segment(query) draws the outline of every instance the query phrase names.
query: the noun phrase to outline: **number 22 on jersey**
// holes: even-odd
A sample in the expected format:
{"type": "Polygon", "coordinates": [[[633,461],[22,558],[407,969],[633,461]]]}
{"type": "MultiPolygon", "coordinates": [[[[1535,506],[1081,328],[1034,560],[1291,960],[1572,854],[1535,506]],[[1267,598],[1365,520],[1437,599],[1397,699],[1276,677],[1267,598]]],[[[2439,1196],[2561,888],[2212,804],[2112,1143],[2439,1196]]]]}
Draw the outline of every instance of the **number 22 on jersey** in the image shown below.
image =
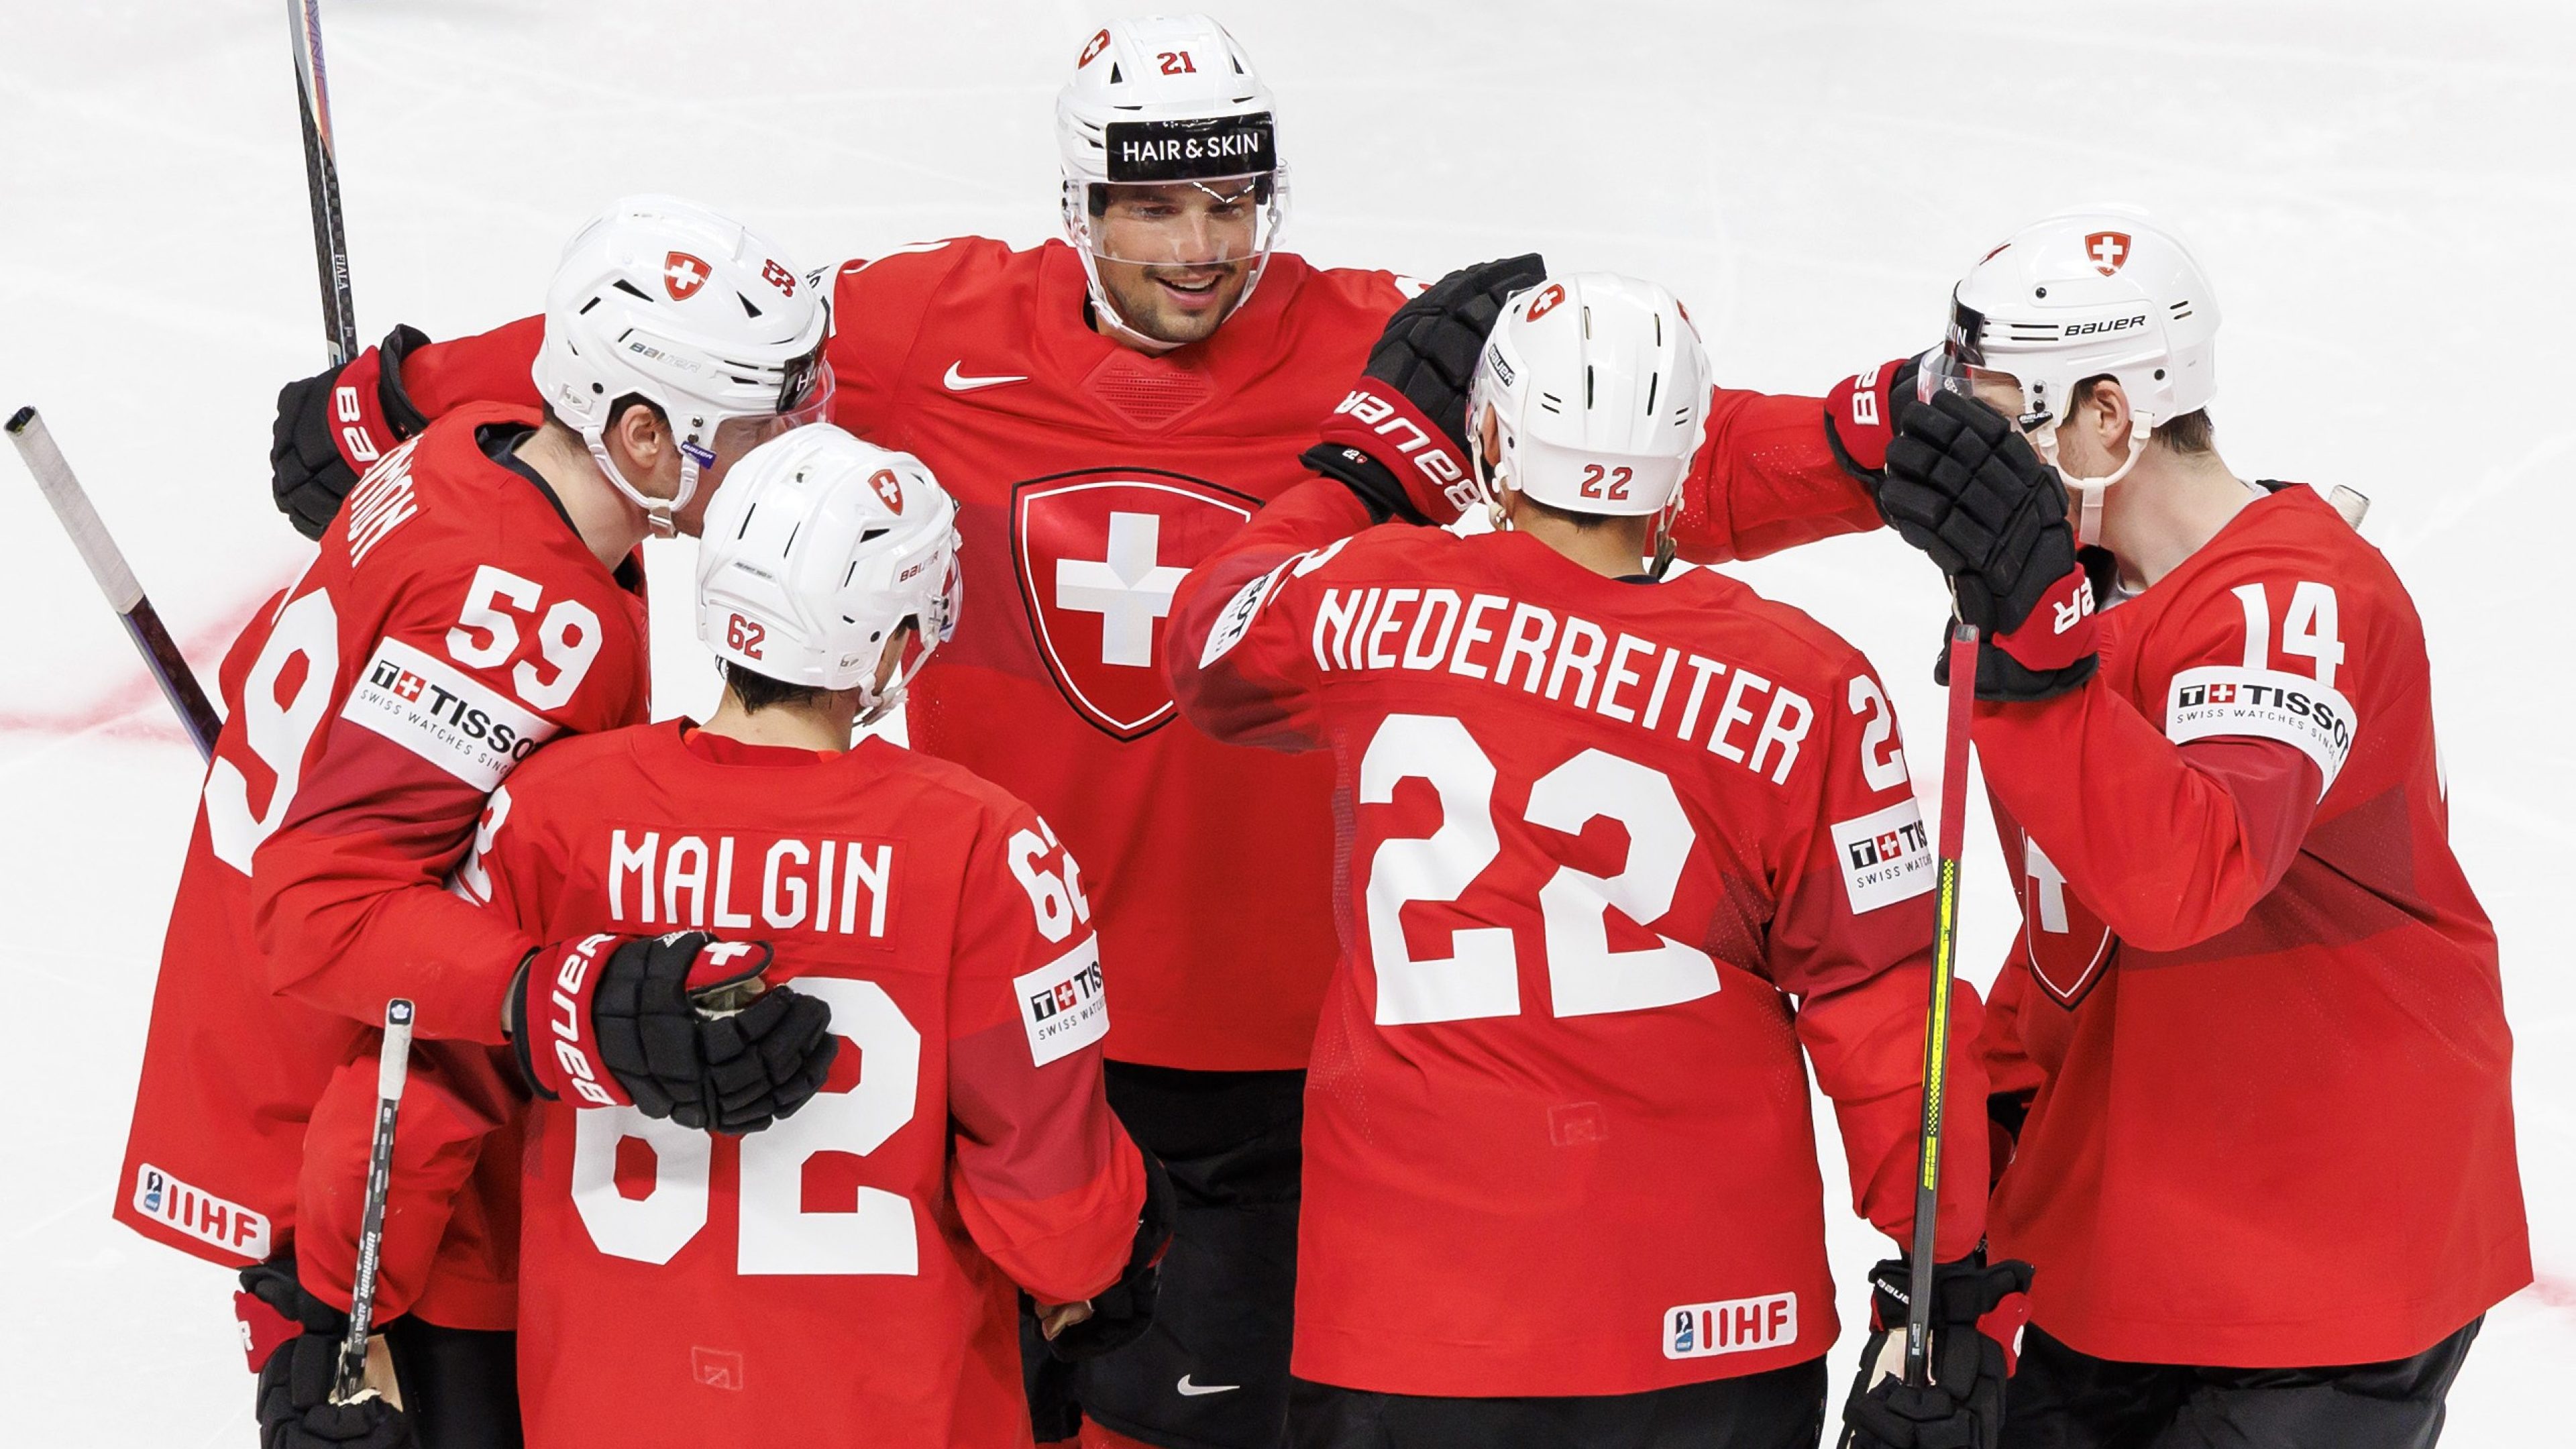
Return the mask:
{"type": "MultiPolygon", "coordinates": [[[[1365,888],[1367,939],[1377,981],[1376,1021],[1383,1026],[1517,1015],[1521,1009],[1517,945],[1508,926],[1463,927],[1454,932],[1447,958],[1413,957],[1407,945],[1400,912],[1409,901],[1462,903],[1502,851],[1493,813],[1497,768],[1459,719],[1447,716],[1393,714],[1382,722],[1361,759],[1358,799],[1362,806],[1391,804],[1401,780],[1424,779],[1438,798],[1442,823],[1429,837],[1384,839],[1370,858],[1365,888]]],[[[1577,835],[1594,819],[1608,817],[1624,825],[1631,845],[1623,870],[1604,878],[1562,863],[1537,893],[1552,1007],[1558,1017],[1641,1010],[1696,1000],[1721,989],[1716,965],[1705,952],[1665,936],[1653,947],[1617,951],[1610,946],[1605,914],[1613,907],[1649,928],[1669,911],[1696,835],[1667,775],[1598,748],[1585,750],[1541,775],[1530,788],[1524,817],[1530,824],[1577,835]]]]}

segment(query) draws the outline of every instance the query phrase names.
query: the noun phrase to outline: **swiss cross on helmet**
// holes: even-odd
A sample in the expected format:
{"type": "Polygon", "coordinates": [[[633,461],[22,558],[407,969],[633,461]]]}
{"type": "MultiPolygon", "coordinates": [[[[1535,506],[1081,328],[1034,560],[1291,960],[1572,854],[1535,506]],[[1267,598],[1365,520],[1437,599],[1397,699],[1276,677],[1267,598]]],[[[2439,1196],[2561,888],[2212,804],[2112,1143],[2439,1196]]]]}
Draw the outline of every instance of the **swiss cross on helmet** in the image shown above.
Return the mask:
{"type": "Polygon", "coordinates": [[[829,333],[829,299],[774,244],[708,208],[676,197],[645,195],[620,199],[586,225],[567,246],[548,291],[543,342],[531,372],[540,396],[557,419],[580,434],[608,481],[665,533],[695,492],[702,472],[715,464],[717,431],[730,420],[758,420],[761,435],[826,417],[834,382],[821,353],[829,333]],[[603,441],[621,400],[640,397],[661,411],[681,456],[679,486],[670,498],[645,493],[615,464],[603,441]]]}
{"type": "Polygon", "coordinates": [[[1250,262],[1250,272],[1236,306],[1248,300],[1257,286],[1285,212],[1286,174],[1278,159],[1272,99],[1240,44],[1212,17],[1196,14],[1114,20],[1088,39],[1056,103],[1065,232],[1084,263],[1093,306],[1103,321],[1129,339],[1151,346],[1165,345],[1130,328],[1101,283],[1097,264],[1103,259],[1149,265],[1250,262]],[[1100,222],[1113,189],[1120,187],[1186,185],[1252,209],[1252,223],[1240,235],[1216,239],[1185,234],[1147,245],[1150,255],[1117,255],[1108,250],[1100,222]]]}

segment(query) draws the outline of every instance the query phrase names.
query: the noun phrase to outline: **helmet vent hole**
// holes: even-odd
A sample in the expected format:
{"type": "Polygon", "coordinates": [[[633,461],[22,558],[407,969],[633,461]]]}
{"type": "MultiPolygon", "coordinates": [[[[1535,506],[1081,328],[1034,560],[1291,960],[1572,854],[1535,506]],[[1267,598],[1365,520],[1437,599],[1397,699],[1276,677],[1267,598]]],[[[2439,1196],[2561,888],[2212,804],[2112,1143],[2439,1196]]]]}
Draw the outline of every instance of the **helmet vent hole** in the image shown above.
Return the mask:
{"type": "Polygon", "coordinates": [[[614,283],[615,287],[640,299],[650,301],[649,296],[641,289],[625,278],[620,278],[614,283]]]}
{"type": "Polygon", "coordinates": [[[1123,82],[1123,75],[1117,63],[1114,61],[1109,77],[1109,84],[1116,85],[1123,82]]]}
{"type": "Polygon", "coordinates": [[[1660,372],[1649,375],[1649,386],[1644,410],[1649,419],[1653,414],[1656,396],[1660,381],[1660,372]]]}
{"type": "Polygon", "coordinates": [[[792,554],[793,546],[796,536],[801,531],[802,519],[791,530],[790,534],[780,551],[782,557],[792,554]]]}
{"type": "Polygon", "coordinates": [[[1582,335],[1586,341],[1590,340],[1592,335],[1590,306],[1586,305],[1580,309],[1582,335]]]}
{"type": "Polygon", "coordinates": [[[764,315],[761,310],[753,303],[749,297],[738,292],[737,296],[748,317],[756,319],[764,315]]]}
{"type": "Polygon", "coordinates": [[[755,502],[747,508],[736,535],[737,541],[747,535],[749,525],[759,505],[755,502]]]}
{"type": "Polygon", "coordinates": [[[1660,312],[1652,315],[1653,332],[1655,344],[1660,348],[1663,342],[1660,312]]]}
{"type": "Polygon", "coordinates": [[[1588,362],[1585,368],[1585,385],[1584,406],[1588,412],[1595,404],[1595,374],[1594,369],[1588,362]]]}
{"type": "Polygon", "coordinates": [[[594,296],[580,309],[577,315],[585,315],[599,305],[605,298],[594,296]]]}
{"type": "Polygon", "coordinates": [[[864,530],[860,538],[859,542],[863,544],[873,541],[891,531],[889,527],[879,526],[864,530]]]}

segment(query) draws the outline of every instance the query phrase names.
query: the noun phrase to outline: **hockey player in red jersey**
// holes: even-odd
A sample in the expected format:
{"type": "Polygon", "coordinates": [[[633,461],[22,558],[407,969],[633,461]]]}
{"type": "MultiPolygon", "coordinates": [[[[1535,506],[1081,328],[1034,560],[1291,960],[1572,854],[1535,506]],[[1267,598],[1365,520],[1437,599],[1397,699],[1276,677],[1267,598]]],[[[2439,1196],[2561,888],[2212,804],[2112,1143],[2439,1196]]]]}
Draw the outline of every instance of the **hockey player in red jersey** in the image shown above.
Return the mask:
{"type": "MultiPolygon", "coordinates": [[[[1114,21],[1083,43],[1056,110],[1067,240],[1021,250],[962,237],[845,264],[835,273],[834,420],[857,434],[922,456],[961,501],[962,566],[981,606],[912,688],[906,713],[912,746],[966,766],[1037,805],[1086,863],[1121,1007],[1107,1047],[1110,1099],[1179,1184],[1182,1214],[1156,1331],[1132,1350],[1084,1367],[1079,1392],[1093,1419],[1159,1445],[1259,1449],[1277,1443],[1285,1405],[1302,1075],[1333,950],[1329,921],[1330,771],[1318,757],[1239,755],[1180,728],[1156,660],[1177,581],[1262,506],[1307,476],[1297,457],[1328,414],[1336,424],[1317,466],[1375,479],[1405,516],[1447,522],[1461,507],[1448,479],[1422,473],[1421,428],[1453,433],[1481,331],[1422,310],[1378,351],[1360,393],[1349,388],[1411,285],[1386,272],[1318,268],[1274,245],[1288,202],[1270,95],[1243,49],[1206,17],[1114,21]]],[[[282,394],[275,462],[280,504],[306,528],[331,517],[353,460],[468,400],[525,399],[532,322],[441,345],[403,328],[343,370],[291,386],[282,394]]],[[[1877,523],[1868,492],[1837,460],[1876,467],[1893,369],[1876,370],[1836,390],[1837,435],[1815,397],[1745,398],[1721,423],[1751,456],[1720,487],[1696,492],[1677,534],[1690,557],[1747,555],[1877,523]]]]}
{"type": "MultiPolygon", "coordinates": [[[[1910,1235],[1934,870],[1891,707],[1865,660],[1827,629],[1709,570],[1663,578],[1676,510],[1707,509],[1689,493],[1745,464],[1720,419],[1753,400],[1710,389],[1697,332],[1666,290],[1590,273],[1551,279],[1511,297],[1475,371],[1470,440],[1499,531],[1479,536],[1372,522],[1374,498],[1323,478],[1288,493],[1182,583],[1166,657],[1185,716],[1217,740],[1318,754],[1334,768],[1343,942],[1309,1073],[1291,1432],[1298,1445],[1814,1445],[1823,1419],[1826,1353],[1836,1332],[1802,1050],[1840,1115],[1857,1207],[1901,1243],[1910,1235]],[[1720,455],[1693,467],[1705,427],[1720,455]]],[[[1976,1262],[1984,1184],[1957,1174],[1946,1183],[1938,1239],[1947,1297],[1981,1301],[1937,1331],[1961,1336],[1954,1390],[1987,1394],[1948,1426],[1990,1444],[2004,1346],[1975,1347],[1978,1317],[2015,1301],[2025,1268],[1976,1262]]],[[[1955,1039],[1953,1149],[1981,1161],[1983,1079],[1967,1050],[1978,1008],[1963,992],[1955,1039]]]]}
{"type": "MultiPolygon", "coordinates": [[[[832,1006],[832,1030],[853,1046],[824,1092],[766,1133],[730,1138],[565,1093],[530,1107],[522,1200],[521,1381],[528,1442],[542,1446],[717,1444],[1012,1446],[1031,1442],[1020,1382],[1016,1294],[1077,1306],[1113,1287],[1149,1300],[1153,1258],[1168,1231],[1169,1193],[1106,1108],[1098,1044],[1110,1021],[1082,878],[1045,820],[963,769],[872,738],[850,747],[852,724],[887,711],[948,628],[957,602],[952,502],[918,461],[819,426],[780,437],[747,457],[712,505],[698,572],[699,635],[725,663],[726,697],[708,724],[640,725],[550,745],[496,792],[458,882],[505,928],[564,943],[532,958],[522,990],[532,1016],[552,992],[595,974],[605,944],[639,931],[677,930],[656,945],[677,972],[756,932],[781,952],[769,976],[832,1006]]],[[[1067,1351],[1095,1350],[1143,1325],[1124,1312],[1080,1320],[1056,1338],[1067,1351]]],[[[455,1186],[410,1180],[398,1201],[455,1186]]]]}
{"type": "Polygon", "coordinates": [[[2445,1396],[2488,1307],[2530,1281],[2494,933],[2449,847],[2421,622],[2389,563],[2309,487],[2239,481],[2211,446],[2216,299],[2178,239],[2138,213],[2109,208],[2054,216],[2011,237],[1959,283],[1944,358],[1890,453],[1882,502],[1893,525],[1946,570],[1966,619],[1987,629],[1974,737],[2025,922],[1984,1029],[2004,1121],[2026,1118],[1991,1208],[1993,1247],[2038,1265],[2032,1328],[2004,1439],[2020,1446],[2423,1446],[2439,1435],[2445,1396]],[[2100,549],[2093,581],[2075,566],[2078,543],[2100,549]]]}
{"type": "MultiPolygon", "coordinates": [[[[375,462],[303,576],[263,610],[227,656],[220,678],[229,716],[215,748],[169,929],[115,1215],[146,1235],[226,1265],[252,1265],[241,1301],[274,1434],[317,1403],[313,1364],[327,1360],[334,1305],[310,1301],[294,1279],[294,1201],[308,1113],[336,1067],[365,1054],[390,996],[416,1001],[423,1103],[471,1074],[479,1043],[499,1043],[511,973],[541,940],[473,909],[442,889],[491,790],[546,738],[641,720],[647,700],[644,617],[631,555],[651,516],[689,528],[731,459],[826,399],[829,372],[818,365],[829,313],[767,245],[738,225],[685,202],[644,197],[615,207],[576,238],[551,288],[538,369],[552,413],[509,404],[462,407],[375,462]],[[666,259],[686,257],[703,273],[685,286],[666,259]],[[711,380],[702,359],[731,360],[733,375],[711,380]],[[621,334],[657,338],[649,352],[616,345],[621,334]]],[[[821,1004],[786,992],[720,1029],[734,1051],[767,1033],[755,1058],[610,1066],[618,1093],[688,1117],[719,1082],[734,1103],[784,1110],[811,1090],[831,1051],[821,1004]],[[746,1098],[746,1059],[784,1073],[746,1098]]],[[[414,1384],[503,1377],[500,1394],[463,1394],[444,1443],[494,1442],[472,1414],[497,1402],[497,1433],[512,1432],[505,1387],[511,1300],[506,1274],[445,1276],[386,1337],[414,1384]]],[[[459,1239],[498,1247],[508,1224],[466,1212],[459,1239]]],[[[486,1119],[507,1105],[470,1094],[446,1104],[460,1120],[486,1119]]],[[[712,1052],[721,1045],[682,1022],[680,1036],[712,1052]]]]}

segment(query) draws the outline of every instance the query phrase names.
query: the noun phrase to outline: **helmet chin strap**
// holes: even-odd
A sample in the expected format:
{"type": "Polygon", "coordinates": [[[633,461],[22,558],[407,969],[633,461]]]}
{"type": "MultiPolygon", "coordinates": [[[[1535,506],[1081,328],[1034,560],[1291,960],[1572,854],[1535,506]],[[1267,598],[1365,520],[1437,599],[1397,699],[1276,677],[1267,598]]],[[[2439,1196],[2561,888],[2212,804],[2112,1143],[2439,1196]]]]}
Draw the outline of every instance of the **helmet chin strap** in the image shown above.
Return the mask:
{"type": "Polygon", "coordinates": [[[605,477],[619,493],[645,514],[648,528],[658,536],[676,536],[675,514],[693,498],[700,477],[701,451],[687,443],[680,443],[681,474],[676,495],[667,499],[647,495],[627,479],[605,448],[603,431],[587,430],[582,435],[591,455],[605,477]]]}
{"type": "Polygon", "coordinates": [[[2041,450],[2044,460],[2058,471],[2062,481],[2078,494],[2079,508],[2075,533],[2077,547],[2102,546],[2101,525],[2105,496],[2110,487],[2125,478],[2143,455],[2152,432],[2152,424],[2142,416],[2134,414],[2125,457],[2109,474],[2098,477],[2075,477],[2058,462],[2057,434],[2063,423],[2047,431],[2041,450]]]}

